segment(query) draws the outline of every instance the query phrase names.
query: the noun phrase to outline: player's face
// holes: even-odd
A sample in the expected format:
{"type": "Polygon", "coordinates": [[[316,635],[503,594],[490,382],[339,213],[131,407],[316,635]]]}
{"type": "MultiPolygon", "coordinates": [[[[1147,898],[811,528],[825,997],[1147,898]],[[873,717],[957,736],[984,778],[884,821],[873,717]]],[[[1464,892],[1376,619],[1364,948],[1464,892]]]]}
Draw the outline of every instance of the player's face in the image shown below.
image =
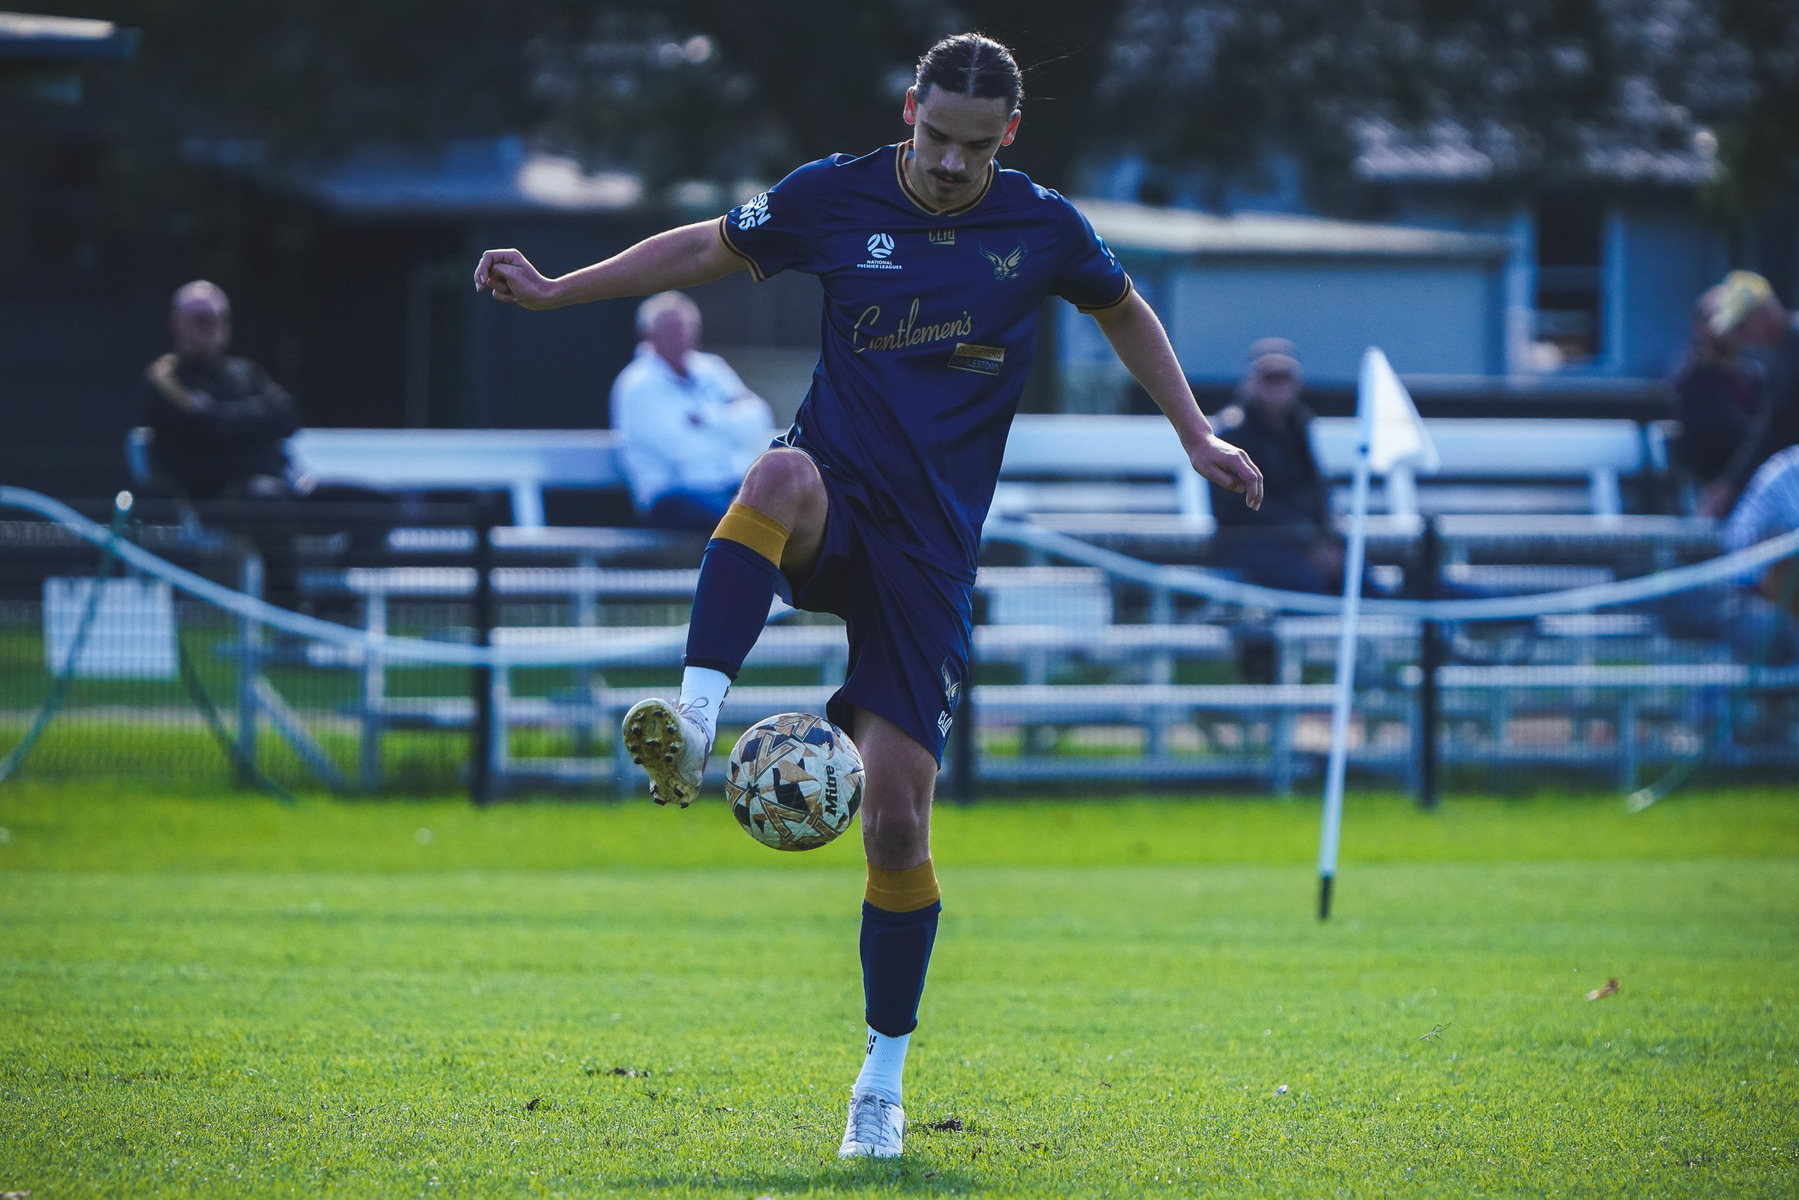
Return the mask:
{"type": "Polygon", "coordinates": [[[903,118],[915,128],[913,156],[908,165],[908,178],[913,187],[942,207],[949,207],[984,184],[989,166],[1000,148],[1012,142],[1020,116],[999,98],[977,98],[928,87],[921,99],[914,88],[908,91],[903,118]]]}
{"type": "Polygon", "coordinates": [[[171,314],[171,330],[176,352],[185,359],[209,360],[223,353],[231,339],[230,307],[215,298],[199,297],[186,300],[171,314]]]}

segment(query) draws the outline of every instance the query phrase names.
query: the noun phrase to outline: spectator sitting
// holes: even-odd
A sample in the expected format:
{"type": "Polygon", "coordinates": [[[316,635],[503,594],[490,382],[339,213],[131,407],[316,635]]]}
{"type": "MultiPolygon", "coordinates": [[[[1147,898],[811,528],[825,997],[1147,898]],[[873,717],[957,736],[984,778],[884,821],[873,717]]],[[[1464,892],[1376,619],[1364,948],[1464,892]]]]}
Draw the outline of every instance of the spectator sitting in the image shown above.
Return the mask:
{"type": "Polygon", "coordinates": [[[750,464],[773,437],[770,406],[748,389],[722,357],[698,351],[702,320],[697,306],[683,293],[665,292],[648,298],[637,311],[637,325],[641,340],[634,360],[620,373],[612,388],[612,420],[621,437],[621,462],[640,518],[649,526],[710,532],[726,511],[750,464]]]}
{"type": "MultiPolygon", "coordinates": [[[[1723,640],[1738,661],[1780,666],[1799,660],[1799,605],[1795,561],[1789,557],[1736,584],[1670,595],[1660,608],[1665,622],[1674,635],[1723,640]]],[[[1725,524],[1725,546],[1733,553],[1799,527],[1799,445],[1778,452],[1759,467],[1725,524]]]]}
{"type": "Polygon", "coordinates": [[[1220,412],[1213,420],[1219,436],[1249,453],[1264,473],[1264,499],[1260,510],[1249,509],[1213,484],[1213,511],[1219,523],[1221,564],[1236,570],[1251,582],[1280,589],[1320,593],[1340,591],[1343,566],[1343,545],[1329,522],[1327,483],[1320,474],[1308,436],[1313,414],[1299,399],[1303,377],[1293,343],[1281,338],[1263,338],[1250,347],[1250,365],[1239,391],[1240,402],[1220,412]]]}
{"type": "MultiPolygon", "coordinates": [[[[1683,445],[1692,438],[1701,445],[1720,442],[1719,432],[1728,431],[1729,449],[1711,479],[1705,479],[1700,508],[1702,515],[1720,516],[1727,512],[1752,474],[1778,450],[1799,443],[1799,324],[1787,313],[1765,278],[1750,271],[1733,271],[1705,296],[1712,298],[1707,323],[1709,335],[1728,343],[1733,357],[1739,348],[1742,374],[1754,384],[1755,400],[1749,420],[1741,421],[1736,414],[1708,414],[1703,408],[1690,414],[1682,396],[1683,445]],[[1708,421],[1715,421],[1723,415],[1722,430],[1709,433],[1708,421]]],[[[1720,444],[1687,455],[1691,465],[1717,454],[1720,444]]]]}
{"type": "Polygon", "coordinates": [[[1726,291],[1722,284],[1704,291],[1694,305],[1691,345],[1672,377],[1681,429],[1679,454],[1700,490],[1699,511],[1705,516],[1723,516],[1748,473],[1743,469],[1761,437],[1759,426],[1765,423],[1766,379],[1760,363],[1740,356],[1736,325],[1741,323],[1741,314],[1720,314],[1726,291]]]}
{"type": "MultiPolygon", "coordinates": [[[[1799,444],[1780,450],[1759,467],[1725,525],[1726,548],[1734,552],[1799,528],[1799,444]]],[[[1760,598],[1773,609],[1764,618],[1773,628],[1763,627],[1770,647],[1764,661],[1772,663],[1789,663],[1799,656],[1799,563],[1790,557],[1763,570],[1753,582],[1759,587],[1760,598]]]]}
{"type": "Polygon", "coordinates": [[[159,469],[173,477],[190,500],[281,498],[291,495],[284,440],[301,426],[292,397],[250,359],[225,354],[231,338],[231,308],[225,293],[211,282],[198,279],[181,287],[173,295],[170,318],[174,350],[151,363],[146,373],[146,421],[156,435],[155,454],[159,469]]]}

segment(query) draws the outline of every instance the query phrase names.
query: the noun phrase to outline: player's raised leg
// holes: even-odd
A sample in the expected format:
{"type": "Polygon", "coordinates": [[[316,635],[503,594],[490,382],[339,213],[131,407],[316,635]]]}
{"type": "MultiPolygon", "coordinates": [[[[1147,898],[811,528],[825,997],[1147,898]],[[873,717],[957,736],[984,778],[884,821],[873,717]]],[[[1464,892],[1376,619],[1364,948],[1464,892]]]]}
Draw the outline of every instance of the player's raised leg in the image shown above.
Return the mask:
{"type": "Polygon", "coordinates": [[[822,542],[827,502],[824,486],[810,457],[798,450],[774,449],[764,453],[750,469],[734,503],[717,526],[703,557],[691,615],[680,699],[676,705],[658,698],[643,700],[627,713],[622,732],[627,750],[651,777],[651,798],[660,804],[673,800],[685,808],[696,794],[715,735],[719,711],[728,689],[765,624],[771,602],[781,587],[783,570],[800,579],[810,572],[822,542]]]}
{"type": "Polygon", "coordinates": [[[902,1076],[941,911],[940,892],[930,857],[929,816],[938,765],[932,753],[895,724],[865,710],[857,710],[854,736],[864,761],[866,784],[861,816],[868,869],[860,942],[868,1029],[867,1054],[853,1089],[840,1157],[894,1157],[901,1153],[905,1128],[902,1076]]]}

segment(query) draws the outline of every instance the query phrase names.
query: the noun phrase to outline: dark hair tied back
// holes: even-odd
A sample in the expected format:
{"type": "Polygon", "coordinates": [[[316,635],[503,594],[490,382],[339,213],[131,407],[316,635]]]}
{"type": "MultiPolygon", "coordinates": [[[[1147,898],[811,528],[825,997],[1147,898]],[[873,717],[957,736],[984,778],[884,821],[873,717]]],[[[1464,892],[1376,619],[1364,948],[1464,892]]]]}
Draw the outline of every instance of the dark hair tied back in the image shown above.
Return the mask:
{"type": "Polygon", "coordinates": [[[980,99],[1000,99],[1006,101],[1009,111],[1019,108],[1023,97],[1023,77],[1010,50],[998,41],[978,33],[963,33],[943,39],[931,47],[918,61],[915,83],[917,97],[922,101],[932,88],[980,99]]]}

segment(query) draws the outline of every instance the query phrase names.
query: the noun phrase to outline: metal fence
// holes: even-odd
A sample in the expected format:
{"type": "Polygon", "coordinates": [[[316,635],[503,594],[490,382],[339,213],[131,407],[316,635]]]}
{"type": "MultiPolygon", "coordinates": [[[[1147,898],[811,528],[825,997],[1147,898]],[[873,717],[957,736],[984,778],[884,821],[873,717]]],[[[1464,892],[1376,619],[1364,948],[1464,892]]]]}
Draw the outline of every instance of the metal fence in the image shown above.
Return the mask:
{"type": "MultiPolygon", "coordinates": [[[[0,542],[0,774],[198,781],[351,793],[466,789],[478,799],[544,788],[618,796],[641,788],[616,736],[621,714],[645,694],[675,694],[701,540],[629,531],[492,529],[487,505],[229,507],[207,511],[85,505],[80,516],[6,489],[0,542]]],[[[1516,602],[1481,620],[1448,619],[1454,609],[1381,605],[1363,622],[1351,764],[1365,778],[1433,794],[1444,775],[1484,788],[1555,777],[1635,787],[1648,772],[1707,751],[1714,772],[1781,775],[1799,764],[1799,675],[1732,624],[1739,591],[1726,581],[1612,605],[1605,589],[1619,579],[1682,580],[1665,570],[1716,551],[1692,528],[1638,536],[1497,536],[1446,518],[1380,548],[1380,579],[1396,596],[1475,595],[1516,602]],[[1585,587],[1595,602],[1578,606],[1529,599],[1585,587]]],[[[1248,588],[1219,543],[1076,542],[1021,525],[995,524],[977,585],[974,667],[952,738],[942,787],[956,796],[1056,788],[1209,786],[1282,792],[1313,785],[1327,749],[1336,621],[1324,596],[1283,600],[1248,588]]],[[[846,667],[845,632],[834,618],[775,612],[725,707],[723,737],[775,711],[821,710],[846,667]]]]}

